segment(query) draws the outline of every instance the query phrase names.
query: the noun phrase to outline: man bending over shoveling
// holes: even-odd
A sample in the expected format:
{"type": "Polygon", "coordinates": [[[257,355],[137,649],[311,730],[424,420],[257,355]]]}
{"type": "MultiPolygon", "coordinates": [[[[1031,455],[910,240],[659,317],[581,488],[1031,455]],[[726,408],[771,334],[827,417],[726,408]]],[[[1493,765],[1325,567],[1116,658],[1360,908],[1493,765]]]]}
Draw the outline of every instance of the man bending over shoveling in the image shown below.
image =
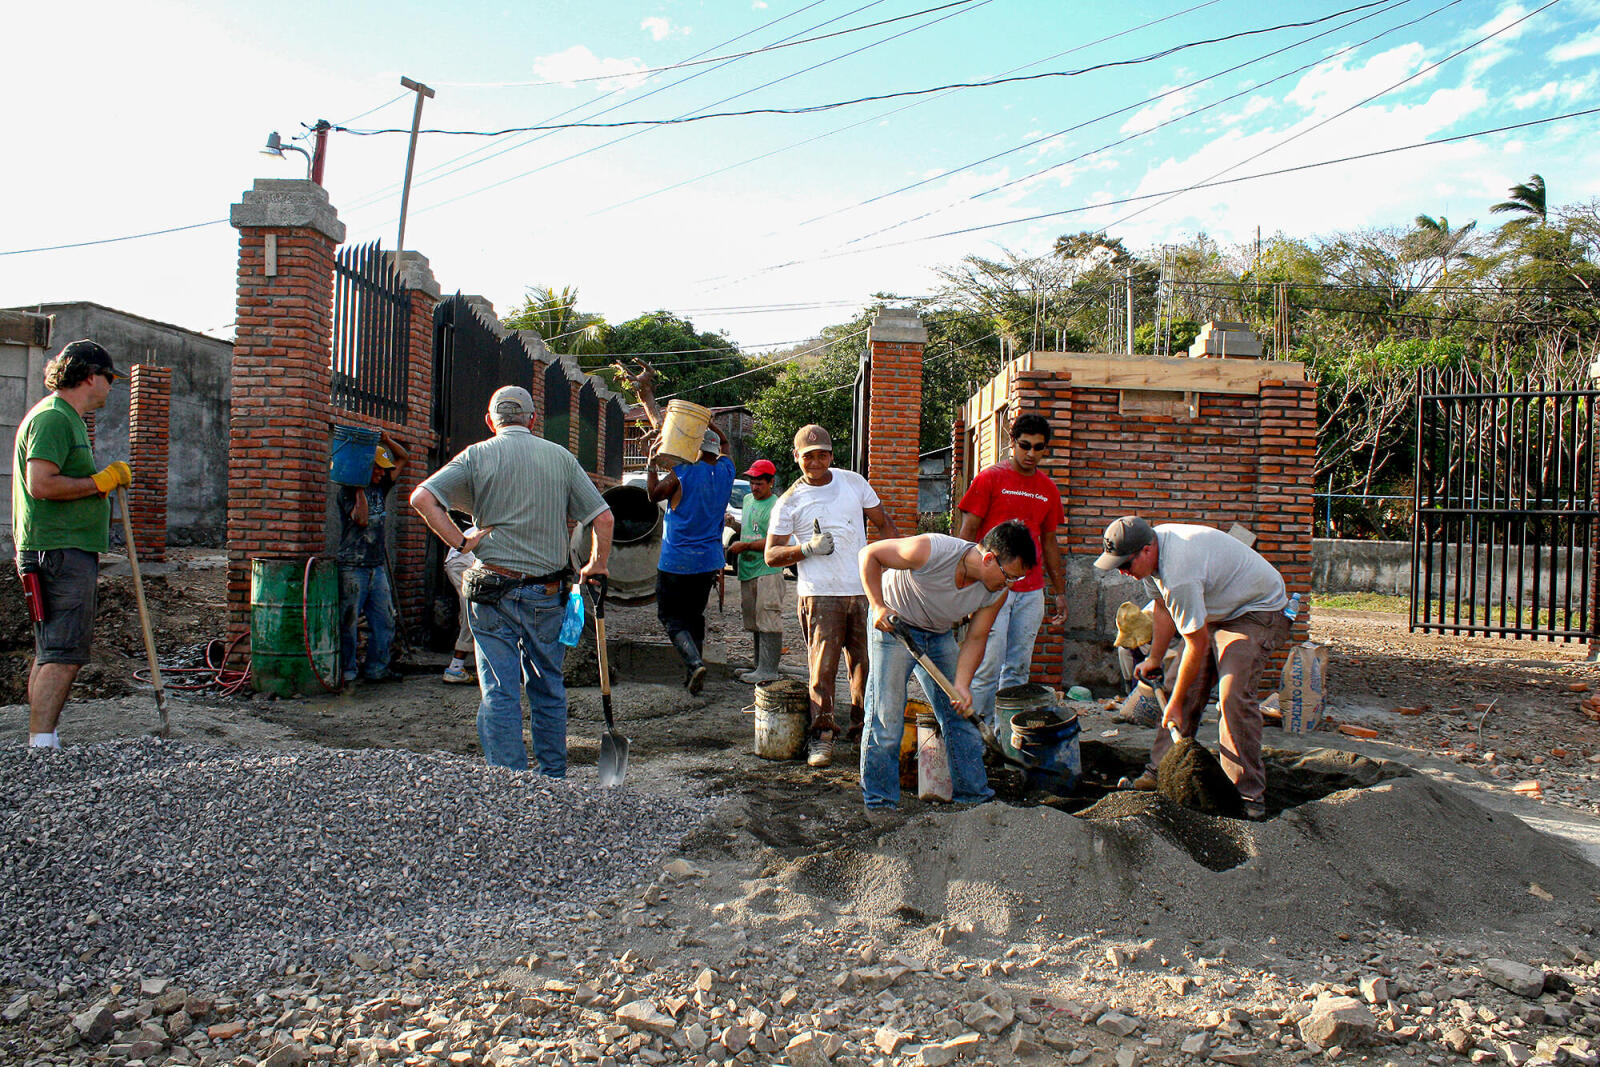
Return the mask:
{"type": "Polygon", "coordinates": [[[1238,790],[1249,818],[1264,819],[1265,771],[1261,756],[1262,718],[1257,695],[1262,672],[1271,653],[1287,639],[1290,624],[1284,613],[1288,602],[1281,574],[1257,552],[1223,531],[1199,525],[1163,524],[1154,527],[1138,516],[1125,516],[1108,525],[1096,568],[1154,581],[1158,594],[1154,602],[1153,639],[1148,656],[1133,669],[1136,677],[1148,681],[1160,674],[1162,660],[1174,635],[1181,634],[1186,645],[1146,769],[1130,786],[1149,792],[1157,789],[1157,766],[1173,744],[1168,728],[1175,727],[1184,738],[1194,737],[1213,684],[1219,691],[1221,765],[1238,790]]]}
{"type": "Polygon", "coordinates": [[[866,725],[861,748],[860,769],[865,805],[870,809],[894,808],[899,800],[899,761],[908,679],[913,670],[929,698],[945,738],[954,801],[979,804],[993,797],[983,764],[983,743],[976,725],[962,717],[972,712],[971,680],[983,656],[990,629],[1007,596],[1007,588],[1027,576],[1037,560],[1033,539],[1024,523],[1012,519],[991,529],[980,545],[945,535],[929,534],[879,541],[859,550],[859,572],[870,605],[869,668],[865,700],[866,725]],[[953,702],[894,632],[898,621],[911,641],[954,685],[953,702]],[[973,617],[958,654],[952,628],[969,614],[973,617]]]}

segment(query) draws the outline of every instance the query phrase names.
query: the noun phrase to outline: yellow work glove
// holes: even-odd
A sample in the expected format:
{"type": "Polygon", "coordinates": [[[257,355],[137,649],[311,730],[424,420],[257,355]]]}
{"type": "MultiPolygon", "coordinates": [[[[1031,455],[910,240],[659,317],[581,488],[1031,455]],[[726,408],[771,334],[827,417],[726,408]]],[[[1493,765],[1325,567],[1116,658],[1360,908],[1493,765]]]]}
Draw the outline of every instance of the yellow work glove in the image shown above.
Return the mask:
{"type": "Polygon", "coordinates": [[[91,476],[100,494],[105,495],[118,488],[125,487],[131,485],[132,472],[128,463],[121,461],[114,461],[98,472],[91,476]]]}

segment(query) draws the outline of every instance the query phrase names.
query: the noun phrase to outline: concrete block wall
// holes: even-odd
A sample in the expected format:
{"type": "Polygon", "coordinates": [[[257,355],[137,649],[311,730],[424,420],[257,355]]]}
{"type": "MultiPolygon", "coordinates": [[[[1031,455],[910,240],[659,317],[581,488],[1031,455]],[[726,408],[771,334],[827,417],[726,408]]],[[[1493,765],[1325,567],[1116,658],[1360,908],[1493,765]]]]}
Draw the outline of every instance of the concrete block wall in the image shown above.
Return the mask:
{"type": "Polygon", "coordinates": [[[170,425],[171,368],[134,363],[129,376],[129,460],[133,473],[133,482],[128,491],[129,514],[136,548],[141,561],[162,562],[166,559],[167,531],[168,464],[170,425]]]}

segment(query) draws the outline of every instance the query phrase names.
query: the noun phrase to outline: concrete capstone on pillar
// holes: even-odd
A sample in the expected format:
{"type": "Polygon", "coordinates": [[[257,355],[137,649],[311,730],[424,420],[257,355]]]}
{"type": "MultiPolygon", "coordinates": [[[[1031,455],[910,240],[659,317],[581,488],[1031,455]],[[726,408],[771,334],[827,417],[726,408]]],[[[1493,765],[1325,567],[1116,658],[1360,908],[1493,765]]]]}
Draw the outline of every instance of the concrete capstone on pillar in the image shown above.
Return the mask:
{"type": "Polygon", "coordinates": [[[868,331],[870,363],[866,454],[869,480],[902,537],[918,532],[919,447],[922,400],[922,362],[928,334],[918,313],[909,309],[880,309],[868,331]]]}

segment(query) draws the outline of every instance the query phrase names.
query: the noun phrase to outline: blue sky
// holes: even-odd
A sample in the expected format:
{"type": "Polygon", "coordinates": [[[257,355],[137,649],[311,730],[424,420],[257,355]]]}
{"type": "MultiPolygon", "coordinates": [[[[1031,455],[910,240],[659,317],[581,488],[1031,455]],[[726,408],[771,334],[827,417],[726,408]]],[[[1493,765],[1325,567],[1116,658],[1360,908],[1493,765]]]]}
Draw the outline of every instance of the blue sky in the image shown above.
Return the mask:
{"type": "MultiPolygon", "coordinates": [[[[256,177],[303,177],[304,161],[257,154],[269,130],[289,138],[320,117],[361,130],[408,126],[412,104],[397,82],[405,74],[435,87],[423,126],[474,131],[559,122],[672,118],[707,111],[803,107],[865,96],[1126,61],[1199,41],[1298,21],[1327,20],[1185,48],[1149,62],[786,116],[762,115],[650,127],[563,130],[493,139],[425,134],[420,144],[406,243],[429,257],[443,288],[487,295],[504,314],[530,285],[577,286],[583,308],[615,320],[666,307],[750,346],[795,341],[847,316],[874,292],[929,293],[936,269],[971,253],[1044,252],[1059,233],[1106,227],[1138,249],[1207,232],[1226,244],[1276,232],[1307,236],[1363,226],[1405,225],[1418,212],[1493,225],[1487,206],[1536,170],[1547,179],[1552,205],[1600,197],[1600,115],[1117,207],[1113,200],[1600,107],[1600,0],[1506,3],[1469,0],[1329,0],[1275,6],[1231,0],[1149,0],[1095,5],[1013,0],[875,0],[654,0],[642,3],[188,3],[150,0],[137,4],[64,2],[8,12],[8,100],[12,152],[0,170],[0,253],[219,220],[256,177]],[[836,37],[652,75],[639,71],[833,33],[836,37]]],[[[0,257],[0,306],[83,298],[221,336],[232,336],[234,232],[224,224],[114,244],[0,257]]],[[[352,240],[394,242],[406,137],[332,135],[325,184],[352,240]]]]}

